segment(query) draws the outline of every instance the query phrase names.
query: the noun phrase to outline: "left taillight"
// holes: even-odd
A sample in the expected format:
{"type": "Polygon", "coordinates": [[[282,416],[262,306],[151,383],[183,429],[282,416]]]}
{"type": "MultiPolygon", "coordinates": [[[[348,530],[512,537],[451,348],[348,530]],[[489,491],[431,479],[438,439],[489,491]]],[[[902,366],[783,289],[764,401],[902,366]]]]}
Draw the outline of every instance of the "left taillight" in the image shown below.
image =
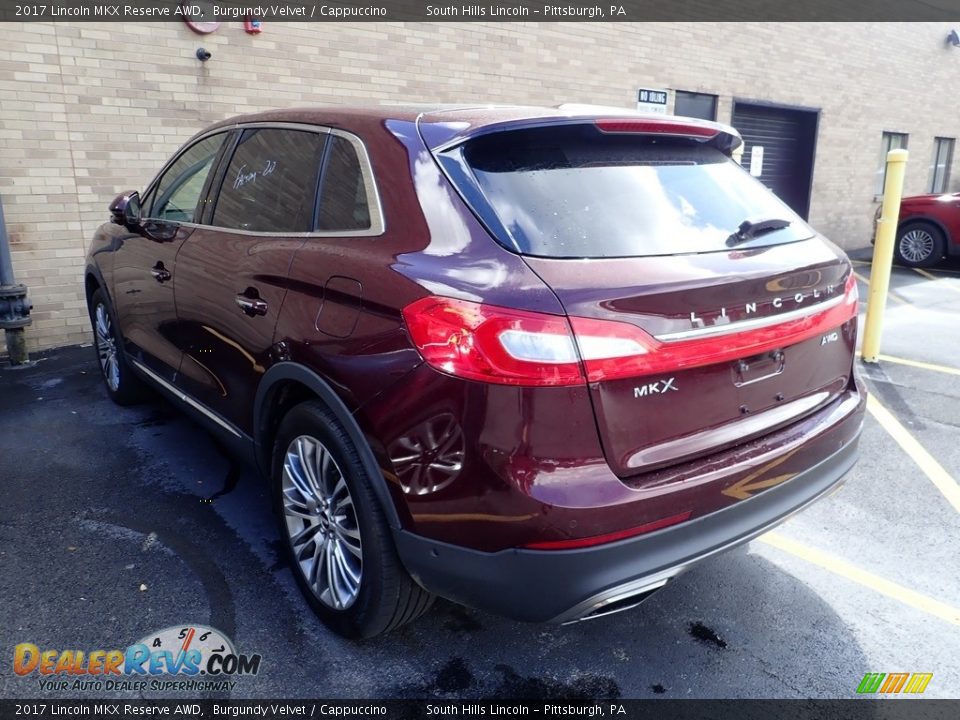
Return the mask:
{"type": "Polygon", "coordinates": [[[443,297],[426,297],[404,308],[403,315],[411,338],[426,362],[442,372],[464,378],[508,385],[544,386],[581,384],[585,382],[569,323],[565,317],[506,308],[443,297]]]}
{"type": "Polygon", "coordinates": [[[533,386],[565,386],[583,384],[586,380],[581,361],[611,363],[646,353],[642,332],[630,325],[606,321],[589,321],[592,329],[574,334],[567,317],[507,308],[442,297],[427,297],[412,303],[402,311],[411,338],[426,362],[437,369],[455,376],[501,384],[533,386]]]}

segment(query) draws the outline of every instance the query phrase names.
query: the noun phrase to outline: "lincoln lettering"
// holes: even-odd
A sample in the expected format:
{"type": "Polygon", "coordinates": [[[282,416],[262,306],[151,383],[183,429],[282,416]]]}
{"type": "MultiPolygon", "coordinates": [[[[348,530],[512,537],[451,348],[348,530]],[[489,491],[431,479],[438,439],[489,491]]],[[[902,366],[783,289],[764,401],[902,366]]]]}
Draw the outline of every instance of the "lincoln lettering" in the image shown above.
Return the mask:
{"type": "MultiPolygon", "coordinates": [[[[823,297],[833,295],[836,289],[835,285],[828,285],[822,289],[816,289],[808,293],[799,292],[791,296],[775,297],[766,302],[774,308],[780,310],[788,303],[792,303],[800,307],[805,301],[819,299],[823,297]]],[[[722,307],[709,318],[705,318],[694,311],[690,311],[690,322],[695,327],[704,327],[708,319],[716,322],[721,319],[726,319],[730,317],[727,307],[722,307]]],[[[745,303],[742,307],[743,316],[749,316],[758,312],[758,301],[745,303]]]]}

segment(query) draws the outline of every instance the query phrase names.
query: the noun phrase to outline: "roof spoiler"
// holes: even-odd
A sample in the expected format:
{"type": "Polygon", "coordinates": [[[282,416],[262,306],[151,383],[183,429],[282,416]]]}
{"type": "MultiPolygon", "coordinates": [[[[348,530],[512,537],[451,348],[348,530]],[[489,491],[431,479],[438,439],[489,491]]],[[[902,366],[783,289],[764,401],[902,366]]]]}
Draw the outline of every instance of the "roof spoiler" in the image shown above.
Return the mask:
{"type": "Polygon", "coordinates": [[[558,114],[505,121],[472,128],[462,127],[453,132],[447,132],[445,137],[438,137],[432,133],[434,142],[428,142],[434,152],[441,152],[471,139],[494,133],[536,128],[577,124],[594,124],[604,134],[624,134],[657,135],[689,138],[714,147],[729,156],[743,143],[741,136],[733,127],[720,123],[681,116],[641,113],[620,108],[576,105],[560,105],[558,114]]]}

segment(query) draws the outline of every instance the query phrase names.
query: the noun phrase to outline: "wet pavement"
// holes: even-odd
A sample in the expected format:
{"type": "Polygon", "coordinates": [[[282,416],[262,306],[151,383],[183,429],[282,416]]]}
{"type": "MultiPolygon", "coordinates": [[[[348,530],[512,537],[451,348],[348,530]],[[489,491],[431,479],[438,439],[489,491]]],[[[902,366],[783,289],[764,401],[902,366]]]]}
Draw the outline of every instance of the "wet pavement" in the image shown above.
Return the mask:
{"type": "MultiPolygon", "coordinates": [[[[521,698],[852,697],[865,672],[933,672],[925,697],[960,697],[960,510],[873,413],[866,418],[860,461],[842,488],[762,539],[699,564],[634,610],[567,627],[520,624],[441,601],[422,619],[387,636],[358,644],[327,633],[305,604],[283,560],[265,485],[254,472],[229,458],[213,438],[161,399],[133,408],[116,408],[104,393],[90,347],[47,352],[30,370],[0,370],[0,476],[4,511],[0,519],[0,653],[0,698],[78,697],[78,692],[41,690],[36,676],[14,676],[10,660],[16,643],[31,642],[43,648],[120,649],[163,628],[197,623],[221,629],[241,652],[263,656],[259,674],[236,678],[231,697],[506,697],[521,698]]],[[[960,469],[960,270],[956,263],[927,273],[896,269],[882,352],[894,359],[864,371],[874,398],[956,483],[960,469]]],[[[90,697],[161,697],[163,692],[101,691],[81,694],[90,697]]],[[[859,264],[856,272],[868,278],[869,265],[859,264]]]]}

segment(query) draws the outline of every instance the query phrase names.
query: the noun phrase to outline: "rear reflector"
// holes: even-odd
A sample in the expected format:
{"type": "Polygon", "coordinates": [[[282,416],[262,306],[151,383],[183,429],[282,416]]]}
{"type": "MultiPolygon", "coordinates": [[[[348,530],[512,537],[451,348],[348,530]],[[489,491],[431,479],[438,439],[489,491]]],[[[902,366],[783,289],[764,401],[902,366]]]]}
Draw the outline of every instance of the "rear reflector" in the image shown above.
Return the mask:
{"type": "Polygon", "coordinates": [[[589,547],[613,542],[651,532],[684,522],[690,518],[692,511],[687,511],[682,513],[650,522],[633,528],[602,535],[565,540],[536,542],[522,546],[527,549],[548,550],[563,550],[589,547]]]}
{"type": "Polygon", "coordinates": [[[595,121],[596,127],[606,133],[664,134],[678,136],[694,137],[708,139],[717,136],[720,131],[714,128],[693,123],[681,122],[675,120],[610,118],[612,119],[599,119],[595,121]]]}
{"type": "Polygon", "coordinates": [[[411,339],[426,362],[438,370],[454,376],[498,384],[533,386],[564,386],[664,373],[738,359],[789,346],[834,330],[856,317],[858,299],[856,281],[852,273],[846,282],[843,300],[819,310],[811,304],[808,314],[766,326],[737,331],[733,323],[728,334],[677,341],[660,341],[633,324],[622,322],[530,312],[441,297],[425,297],[404,308],[403,314],[411,339]]]}

